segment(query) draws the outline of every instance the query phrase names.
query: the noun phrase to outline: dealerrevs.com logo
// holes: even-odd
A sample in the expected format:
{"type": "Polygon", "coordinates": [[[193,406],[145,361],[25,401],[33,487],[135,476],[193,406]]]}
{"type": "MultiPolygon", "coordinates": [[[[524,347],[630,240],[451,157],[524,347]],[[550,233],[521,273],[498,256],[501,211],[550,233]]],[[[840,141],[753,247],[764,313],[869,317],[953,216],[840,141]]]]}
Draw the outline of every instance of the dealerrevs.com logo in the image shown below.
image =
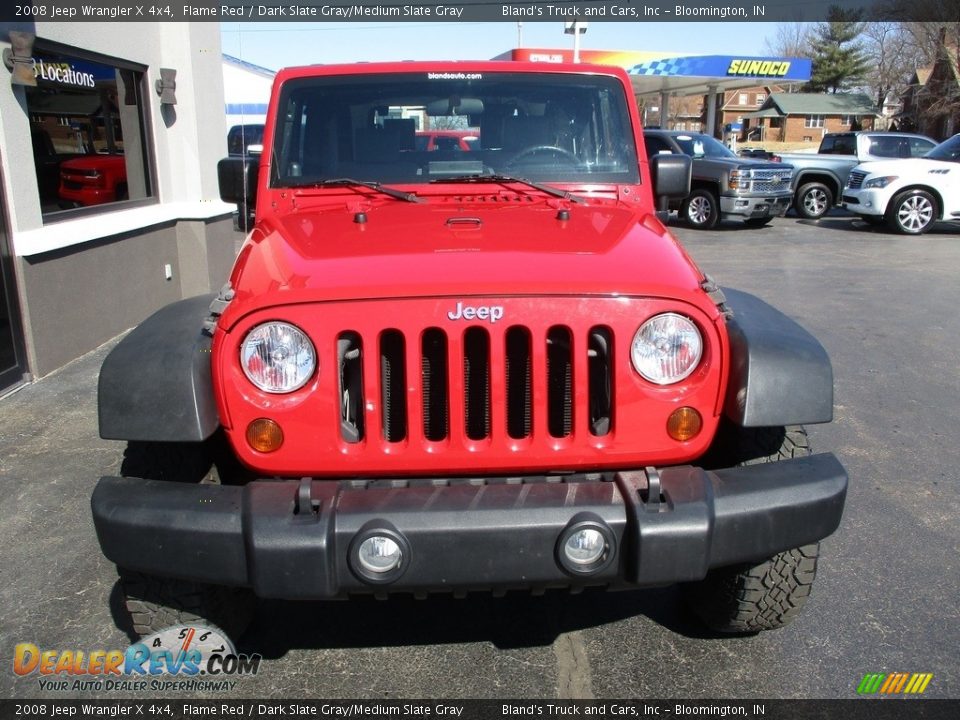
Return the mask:
{"type": "Polygon", "coordinates": [[[180,625],[164,629],[131,645],[125,650],[42,650],[33,643],[20,643],[15,646],[13,668],[16,675],[22,677],[36,676],[41,691],[83,691],[231,691],[237,684],[236,677],[257,675],[262,657],[258,654],[238,654],[229,638],[219,630],[197,625],[180,625]]]}

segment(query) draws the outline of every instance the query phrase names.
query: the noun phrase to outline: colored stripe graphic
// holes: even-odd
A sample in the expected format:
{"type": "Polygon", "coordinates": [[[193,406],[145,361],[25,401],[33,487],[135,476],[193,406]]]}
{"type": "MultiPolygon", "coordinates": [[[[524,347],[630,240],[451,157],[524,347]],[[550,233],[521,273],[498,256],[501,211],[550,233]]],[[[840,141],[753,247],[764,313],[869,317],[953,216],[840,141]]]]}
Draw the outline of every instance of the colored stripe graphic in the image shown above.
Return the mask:
{"type": "Polygon", "coordinates": [[[865,675],[857,689],[857,692],[861,694],[872,694],[877,692],[881,684],[886,677],[886,674],[878,673],[869,673],[865,675]]]}
{"type": "Polygon", "coordinates": [[[873,694],[877,693],[889,695],[896,694],[922,694],[933,679],[932,673],[897,673],[869,673],[864,676],[857,688],[857,694],[873,694]]]}

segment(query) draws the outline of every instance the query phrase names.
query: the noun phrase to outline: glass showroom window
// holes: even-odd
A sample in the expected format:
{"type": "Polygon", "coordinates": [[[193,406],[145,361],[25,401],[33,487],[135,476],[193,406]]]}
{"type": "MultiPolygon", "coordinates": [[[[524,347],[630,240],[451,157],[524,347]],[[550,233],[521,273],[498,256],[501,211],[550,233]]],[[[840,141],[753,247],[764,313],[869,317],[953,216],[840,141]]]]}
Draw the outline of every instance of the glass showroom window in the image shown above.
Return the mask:
{"type": "Polygon", "coordinates": [[[52,50],[38,40],[33,57],[36,87],[25,87],[27,108],[30,118],[32,144],[42,212],[45,218],[78,208],[110,208],[116,203],[150,198],[153,194],[145,133],[144,67],[118,60],[88,57],[81,51],[52,50]]]}

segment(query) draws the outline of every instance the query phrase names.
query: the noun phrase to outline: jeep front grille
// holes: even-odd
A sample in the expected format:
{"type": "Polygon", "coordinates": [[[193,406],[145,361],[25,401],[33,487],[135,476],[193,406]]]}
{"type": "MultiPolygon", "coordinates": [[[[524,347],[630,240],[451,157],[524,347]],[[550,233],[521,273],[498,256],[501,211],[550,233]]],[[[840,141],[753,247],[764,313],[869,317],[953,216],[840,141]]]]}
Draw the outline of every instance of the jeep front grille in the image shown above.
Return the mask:
{"type": "Polygon", "coordinates": [[[438,443],[454,436],[479,442],[499,433],[519,441],[533,434],[535,407],[545,412],[547,433],[557,439],[572,435],[576,413],[587,413],[590,433],[601,438],[613,430],[613,334],[607,327],[591,327],[585,338],[577,338],[568,326],[555,325],[539,333],[539,342],[531,329],[520,325],[503,328],[472,326],[457,334],[438,328],[427,328],[416,339],[404,335],[400,330],[388,329],[371,338],[351,329],[340,333],[337,340],[337,390],[340,400],[341,439],[352,444],[378,436],[387,443],[403,443],[414,424],[421,426],[424,440],[438,443]],[[364,427],[364,412],[371,389],[363,385],[364,365],[372,360],[379,365],[379,389],[371,390],[379,404],[380,429],[364,427]],[[494,427],[494,404],[504,407],[503,427],[494,427]],[[576,387],[577,364],[585,366],[583,387],[576,387]],[[410,392],[419,393],[419,402],[408,403],[410,392]],[[419,371],[419,378],[410,375],[419,371]]]}

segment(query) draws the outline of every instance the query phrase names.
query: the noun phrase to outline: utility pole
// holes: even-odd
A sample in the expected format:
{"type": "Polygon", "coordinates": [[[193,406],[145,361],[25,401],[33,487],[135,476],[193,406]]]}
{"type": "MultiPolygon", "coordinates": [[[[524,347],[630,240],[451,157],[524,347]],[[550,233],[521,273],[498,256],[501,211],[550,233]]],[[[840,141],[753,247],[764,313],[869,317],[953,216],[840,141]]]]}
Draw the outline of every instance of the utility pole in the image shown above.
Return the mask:
{"type": "Polygon", "coordinates": [[[578,21],[565,22],[564,34],[573,34],[574,38],[573,63],[580,63],[580,36],[587,31],[588,22],[578,21]]]}

